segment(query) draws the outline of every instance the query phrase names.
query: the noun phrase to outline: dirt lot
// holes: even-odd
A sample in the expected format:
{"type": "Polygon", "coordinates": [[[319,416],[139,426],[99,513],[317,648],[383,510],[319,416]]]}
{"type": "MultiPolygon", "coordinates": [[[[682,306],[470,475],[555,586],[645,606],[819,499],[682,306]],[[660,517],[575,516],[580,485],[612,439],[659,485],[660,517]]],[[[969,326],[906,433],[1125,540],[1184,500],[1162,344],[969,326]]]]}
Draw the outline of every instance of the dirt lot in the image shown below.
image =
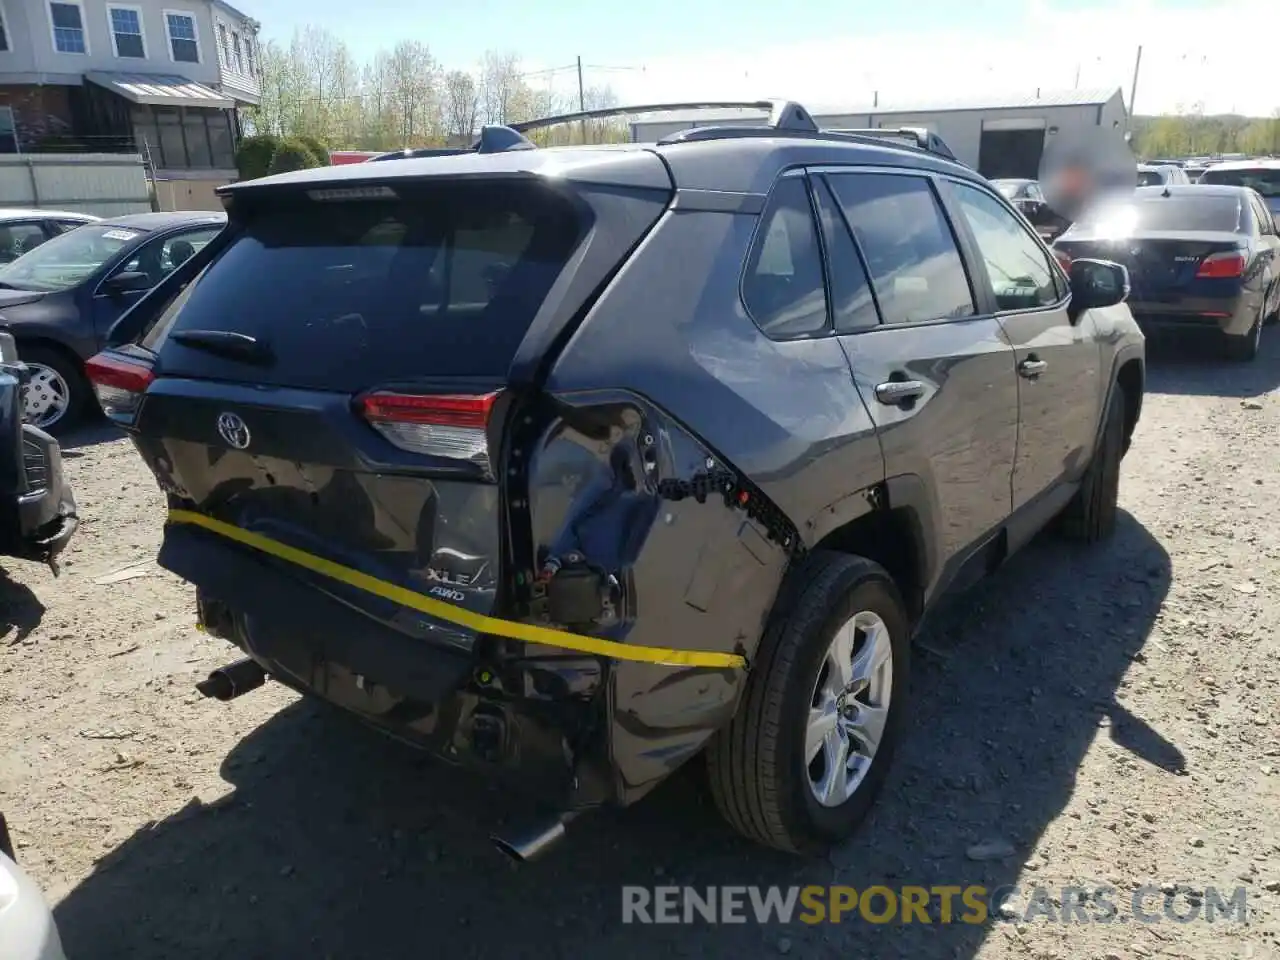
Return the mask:
{"type": "Polygon", "coordinates": [[[67,453],[85,522],[57,582],[45,569],[11,563],[0,583],[4,633],[0,641],[0,807],[11,817],[23,862],[50,894],[70,958],[381,957],[406,955],[556,957],[746,956],[967,958],[1280,957],[1280,516],[1277,512],[1280,330],[1272,330],[1262,359],[1245,369],[1176,356],[1154,358],[1144,419],[1123,473],[1121,531],[1105,549],[1077,550],[1047,539],[941,619],[917,656],[911,730],[883,800],[860,835],[825,861],[800,862],[747,847],[723,829],[692,776],[677,778],[635,809],[580,820],[567,843],[542,863],[515,870],[488,846],[487,830],[521,811],[515,797],[441,768],[334,713],[272,686],[227,706],[198,698],[191,683],[230,657],[227,647],[194,631],[191,591],[151,564],[161,532],[161,498],[126,442],[92,437],[67,453]],[[1114,885],[1121,916],[1111,924],[866,925],[622,926],[621,884],[926,884],[1114,885]],[[1128,923],[1130,891],[1146,883],[1189,885],[1175,905],[1186,916],[1209,888],[1247,887],[1249,922],[1128,923]],[[973,860],[975,843],[1009,843],[1011,856],[973,860]]]}

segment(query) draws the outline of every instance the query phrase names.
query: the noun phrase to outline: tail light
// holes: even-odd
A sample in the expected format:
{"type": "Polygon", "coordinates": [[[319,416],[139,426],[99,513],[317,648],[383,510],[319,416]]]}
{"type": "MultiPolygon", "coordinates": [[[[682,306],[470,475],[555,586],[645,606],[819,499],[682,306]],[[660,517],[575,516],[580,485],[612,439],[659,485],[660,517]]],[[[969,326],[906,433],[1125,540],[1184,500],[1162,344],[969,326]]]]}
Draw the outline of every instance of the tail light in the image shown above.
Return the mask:
{"type": "Polygon", "coordinates": [[[471,462],[489,471],[491,465],[488,438],[489,417],[499,393],[480,395],[422,395],[379,391],[366,395],[358,401],[361,415],[387,440],[400,449],[424,455],[471,462]]]}
{"type": "Polygon", "coordinates": [[[142,397],[154,379],[154,373],[150,366],[142,362],[135,362],[119,354],[104,351],[89,359],[85,368],[104,413],[113,421],[126,425],[132,423],[136,416],[142,397]]]}
{"type": "Polygon", "coordinates": [[[1197,277],[1218,279],[1231,278],[1238,278],[1243,275],[1245,266],[1245,259],[1241,252],[1235,251],[1229,251],[1209,255],[1202,260],[1197,271],[1197,277]]]}

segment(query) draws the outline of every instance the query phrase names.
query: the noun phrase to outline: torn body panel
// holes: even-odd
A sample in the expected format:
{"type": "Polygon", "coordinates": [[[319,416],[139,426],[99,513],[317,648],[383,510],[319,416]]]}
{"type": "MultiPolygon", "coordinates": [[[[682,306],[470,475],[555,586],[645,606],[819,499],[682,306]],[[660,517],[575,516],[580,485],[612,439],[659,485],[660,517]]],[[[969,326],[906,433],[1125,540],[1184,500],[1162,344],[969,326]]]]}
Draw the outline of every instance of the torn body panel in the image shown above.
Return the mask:
{"type": "MultiPolygon", "coordinates": [[[[535,590],[534,610],[543,602],[550,608],[558,580],[571,565],[597,570],[614,607],[603,604],[593,632],[639,646],[715,651],[752,656],[789,556],[780,536],[771,541],[767,527],[747,514],[751,497],[709,451],[669,417],[644,400],[614,391],[558,395],[559,415],[542,433],[529,459],[530,530],[542,581],[535,590]],[[707,476],[721,477],[721,486],[703,495],[682,496],[682,484],[692,486],[707,476]]],[[[733,714],[746,671],[733,668],[679,667],[616,659],[609,663],[607,743],[618,803],[631,803],[695,753],[733,714]]]]}

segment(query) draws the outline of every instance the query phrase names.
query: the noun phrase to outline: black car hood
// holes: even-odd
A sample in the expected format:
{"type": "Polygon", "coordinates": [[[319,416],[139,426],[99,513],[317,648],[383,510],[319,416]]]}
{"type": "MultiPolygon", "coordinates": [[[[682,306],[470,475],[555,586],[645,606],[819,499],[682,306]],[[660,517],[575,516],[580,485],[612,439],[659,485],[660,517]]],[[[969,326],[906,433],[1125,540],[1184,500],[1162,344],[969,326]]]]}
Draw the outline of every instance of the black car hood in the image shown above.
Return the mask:
{"type": "Polygon", "coordinates": [[[13,290],[0,287],[0,315],[7,308],[37,302],[47,296],[47,292],[41,291],[13,290]]]}

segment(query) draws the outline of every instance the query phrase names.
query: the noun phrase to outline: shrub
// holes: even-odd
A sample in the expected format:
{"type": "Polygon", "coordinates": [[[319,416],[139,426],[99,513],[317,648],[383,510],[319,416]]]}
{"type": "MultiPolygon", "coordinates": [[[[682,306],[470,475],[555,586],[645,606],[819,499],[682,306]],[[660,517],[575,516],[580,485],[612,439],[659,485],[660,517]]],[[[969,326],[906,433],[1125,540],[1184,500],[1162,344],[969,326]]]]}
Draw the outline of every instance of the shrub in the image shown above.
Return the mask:
{"type": "Polygon", "coordinates": [[[241,179],[254,179],[267,174],[279,144],[279,138],[271,134],[260,134],[242,139],[236,152],[236,165],[241,179]]]}
{"type": "Polygon", "coordinates": [[[320,139],[309,135],[301,135],[295,138],[295,139],[304,144],[313,154],[319,166],[327,166],[329,163],[329,149],[320,139]]]}
{"type": "Polygon", "coordinates": [[[268,173],[275,174],[320,166],[315,156],[305,143],[291,138],[282,140],[277,147],[271,159],[268,173]]]}

